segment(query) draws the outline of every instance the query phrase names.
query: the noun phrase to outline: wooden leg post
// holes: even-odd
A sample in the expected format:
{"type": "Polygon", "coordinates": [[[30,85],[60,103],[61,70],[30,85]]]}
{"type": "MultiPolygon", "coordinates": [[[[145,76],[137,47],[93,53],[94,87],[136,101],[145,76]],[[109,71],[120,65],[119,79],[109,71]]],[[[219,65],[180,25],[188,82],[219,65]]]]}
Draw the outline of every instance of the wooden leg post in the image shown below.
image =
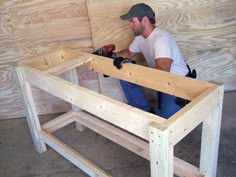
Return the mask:
{"type": "MultiPolygon", "coordinates": [[[[73,69],[69,71],[68,70],[69,77],[71,82],[77,85],[79,85],[79,82],[76,68],[73,69]]],[[[86,128],[86,127],[79,123],[80,122],[75,122],[75,126],[77,130],[82,131],[86,128]]],[[[77,112],[81,111],[81,110],[78,106],[72,105],[72,109],[77,112]]]]}
{"type": "Polygon", "coordinates": [[[42,140],[40,135],[41,127],[39,120],[39,119],[35,104],[34,103],[32,92],[29,83],[24,80],[24,76],[22,71],[20,67],[17,67],[16,70],[17,75],[21,90],[24,101],[27,114],[27,120],[31,134],[35,148],[38,153],[42,153],[46,151],[46,145],[42,140]]]}
{"type": "Polygon", "coordinates": [[[215,108],[209,116],[208,118],[203,121],[202,136],[201,147],[200,166],[200,170],[205,176],[206,177],[216,177],[217,167],[218,150],[219,146],[220,131],[221,123],[222,108],[223,100],[223,90],[224,92],[223,86],[221,86],[218,93],[219,95],[217,99],[214,101],[218,102],[215,108]]]}
{"type": "Polygon", "coordinates": [[[170,147],[169,142],[168,134],[168,130],[167,129],[163,131],[155,127],[153,124],[149,126],[149,136],[150,156],[151,176],[152,177],[173,177],[173,164],[174,156],[173,158],[174,153],[173,151],[173,147],[170,147]]]}

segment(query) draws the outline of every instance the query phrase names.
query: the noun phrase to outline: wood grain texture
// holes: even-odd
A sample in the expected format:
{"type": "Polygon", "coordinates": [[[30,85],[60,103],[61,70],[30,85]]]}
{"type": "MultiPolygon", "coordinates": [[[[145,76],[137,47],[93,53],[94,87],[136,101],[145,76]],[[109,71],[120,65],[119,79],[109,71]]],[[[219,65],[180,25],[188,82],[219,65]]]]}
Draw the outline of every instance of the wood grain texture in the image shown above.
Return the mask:
{"type": "MultiPolygon", "coordinates": [[[[24,113],[17,84],[14,73],[13,67],[17,61],[61,48],[69,48],[89,52],[102,46],[109,43],[116,43],[117,51],[128,46],[133,38],[133,34],[129,27],[128,22],[120,20],[119,16],[127,12],[131,5],[141,2],[149,4],[156,11],[157,21],[157,25],[169,31],[175,36],[184,56],[192,67],[197,68],[199,79],[206,80],[213,80],[219,82],[224,83],[226,90],[236,90],[235,70],[236,62],[236,20],[235,16],[236,6],[236,1],[232,0],[184,0],[180,1],[170,0],[161,0],[157,1],[153,0],[146,1],[134,0],[126,1],[115,0],[111,1],[105,0],[53,0],[49,1],[45,0],[29,0],[25,1],[5,0],[0,1],[0,67],[1,71],[0,90],[0,119],[18,117],[24,116],[24,113]]],[[[117,86],[119,83],[99,76],[99,81],[96,74],[83,69],[78,71],[80,83],[86,87],[99,92],[110,95],[116,99],[125,101],[124,96],[117,86]],[[106,90],[112,90],[109,94],[106,90]]],[[[53,113],[54,108],[50,106],[43,107],[46,100],[53,104],[61,101],[51,98],[46,99],[44,93],[37,91],[36,98],[45,98],[39,101],[39,112],[46,113],[53,113]]],[[[54,110],[61,109],[60,103],[54,110]]]]}
{"type": "MultiPolygon", "coordinates": [[[[93,40],[95,48],[106,44],[113,43],[117,45],[117,51],[127,47],[134,37],[127,21],[123,21],[118,17],[128,11],[133,4],[144,2],[150,5],[156,13],[156,26],[163,28],[172,33],[180,47],[184,57],[191,67],[196,69],[198,73],[198,79],[219,82],[225,84],[225,90],[236,90],[236,80],[235,82],[236,70],[236,19],[235,15],[236,7],[236,1],[232,0],[184,0],[180,1],[172,0],[162,0],[156,1],[152,0],[146,1],[135,0],[127,1],[113,0],[115,1],[99,0],[88,0],[88,9],[93,40]]],[[[107,85],[103,87],[112,87],[112,85],[107,85]]]]}
{"type": "MultiPolygon", "coordinates": [[[[9,0],[4,0],[0,2],[0,67],[1,71],[0,90],[0,119],[20,117],[25,117],[23,106],[14,73],[14,67],[16,62],[24,59],[33,57],[37,55],[62,48],[70,48],[74,50],[80,50],[90,52],[92,49],[92,44],[90,31],[86,4],[84,0],[49,0],[51,1],[43,0],[38,1],[36,0],[21,1],[9,0]]],[[[62,112],[68,109],[68,104],[38,89],[33,88],[39,114],[48,114],[58,112],[62,112]]]]}

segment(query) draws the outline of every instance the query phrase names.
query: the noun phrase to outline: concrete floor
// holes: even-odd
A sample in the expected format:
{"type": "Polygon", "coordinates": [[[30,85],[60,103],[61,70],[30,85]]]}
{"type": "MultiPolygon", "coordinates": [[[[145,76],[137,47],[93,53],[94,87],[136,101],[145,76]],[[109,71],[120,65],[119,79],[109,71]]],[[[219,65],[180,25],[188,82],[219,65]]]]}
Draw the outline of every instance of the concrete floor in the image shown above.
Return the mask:
{"type": "MultiPolygon", "coordinates": [[[[35,152],[31,137],[25,118],[20,119],[4,120],[0,121],[0,177],[86,177],[88,176],[49,147],[47,151],[41,155],[35,152]]],[[[125,149],[105,138],[95,133],[88,129],[82,132],[78,132],[71,124],[55,133],[54,134],[103,169],[115,177],[150,177],[149,162],[146,160],[125,149]]],[[[236,106],[236,92],[225,93],[221,134],[218,164],[217,177],[236,177],[236,106]]],[[[201,126],[199,126],[175,147],[175,155],[195,165],[199,164],[200,143],[201,135],[201,126]]],[[[47,115],[40,118],[42,122],[51,119],[56,115],[47,115]]]]}

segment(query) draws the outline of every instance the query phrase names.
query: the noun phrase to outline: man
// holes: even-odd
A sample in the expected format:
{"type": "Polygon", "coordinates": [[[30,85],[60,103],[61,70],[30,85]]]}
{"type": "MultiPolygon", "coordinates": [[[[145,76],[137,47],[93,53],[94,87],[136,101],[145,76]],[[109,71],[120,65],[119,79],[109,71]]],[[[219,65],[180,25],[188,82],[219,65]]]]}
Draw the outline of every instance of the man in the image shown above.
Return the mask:
{"type": "MultiPolygon", "coordinates": [[[[122,63],[125,63],[119,60],[123,57],[131,59],[137,55],[137,54],[142,53],[146,60],[149,67],[158,69],[164,71],[184,76],[188,74],[188,69],[174,38],[167,32],[155,26],[155,14],[151,7],[143,3],[132,6],[129,12],[119,17],[124,20],[129,20],[129,24],[135,35],[135,38],[128,48],[123,50],[116,53],[117,59],[114,60],[114,65],[118,68],[120,68],[122,63]]],[[[120,81],[122,88],[127,99],[129,104],[133,106],[148,112],[152,112],[151,106],[145,97],[140,86],[124,81],[120,81]]],[[[182,108],[176,102],[176,97],[165,93],[158,93],[158,106],[154,113],[164,118],[168,118],[182,108]]]]}

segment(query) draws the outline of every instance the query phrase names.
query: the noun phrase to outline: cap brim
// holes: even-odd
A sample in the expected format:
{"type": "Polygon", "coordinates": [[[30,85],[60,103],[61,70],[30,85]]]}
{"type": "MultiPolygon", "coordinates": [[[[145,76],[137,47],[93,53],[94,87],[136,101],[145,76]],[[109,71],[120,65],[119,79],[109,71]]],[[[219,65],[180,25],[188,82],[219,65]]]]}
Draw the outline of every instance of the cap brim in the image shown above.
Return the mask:
{"type": "Polygon", "coordinates": [[[130,20],[132,18],[129,14],[125,14],[119,17],[123,20],[130,20]]]}

